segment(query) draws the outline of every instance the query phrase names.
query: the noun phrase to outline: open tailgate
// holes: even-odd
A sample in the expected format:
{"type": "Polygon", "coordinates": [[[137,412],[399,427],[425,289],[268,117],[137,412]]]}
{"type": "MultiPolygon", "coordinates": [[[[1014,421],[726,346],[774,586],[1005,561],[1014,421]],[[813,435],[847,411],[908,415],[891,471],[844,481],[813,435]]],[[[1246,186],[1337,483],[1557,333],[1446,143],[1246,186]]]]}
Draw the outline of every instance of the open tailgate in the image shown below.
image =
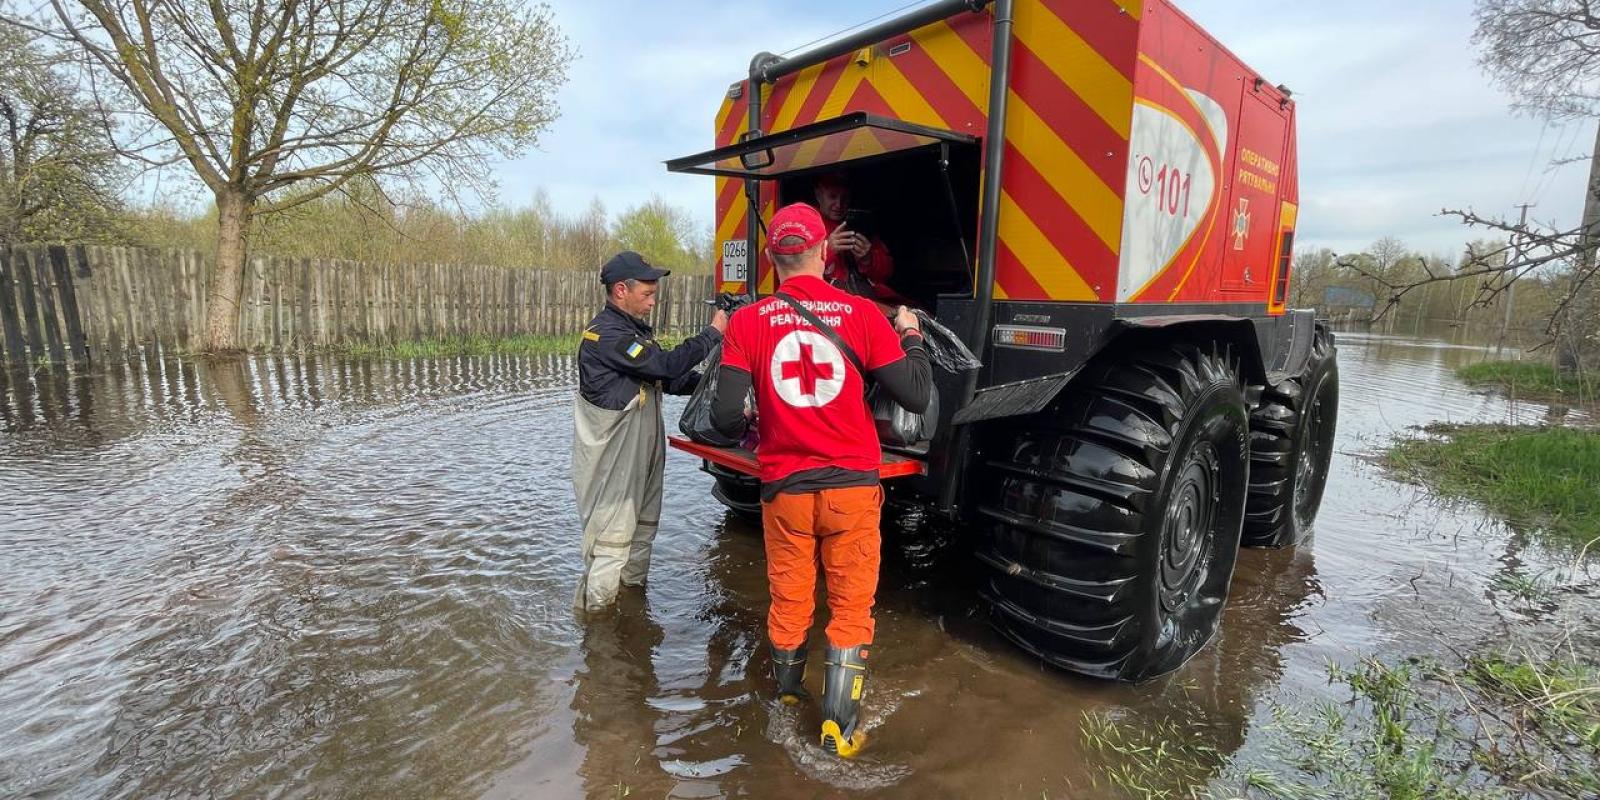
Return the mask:
{"type": "MultiPolygon", "coordinates": [[[[719,447],[695,442],[682,435],[672,435],[667,438],[670,446],[700,458],[752,477],[760,477],[755,454],[742,448],[719,447]]],[[[879,468],[880,477],[884,479],[926,474],[926,462],[913,458],[885,452],[879,468]]]]}

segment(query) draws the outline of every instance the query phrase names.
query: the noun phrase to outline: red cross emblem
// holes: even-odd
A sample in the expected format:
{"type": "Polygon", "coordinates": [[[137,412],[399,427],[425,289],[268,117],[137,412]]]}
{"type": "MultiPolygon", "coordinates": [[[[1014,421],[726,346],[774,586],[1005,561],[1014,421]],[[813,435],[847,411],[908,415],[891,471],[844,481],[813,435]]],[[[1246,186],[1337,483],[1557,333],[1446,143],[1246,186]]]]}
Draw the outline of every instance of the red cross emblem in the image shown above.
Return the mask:
{"type": "Polygon", "coordinates": [[[799,347],[799,356],[796,360],[781,362],[782,379],[786,381],[793,379],[798,381],[801,395],[816,396],[819,378],[824,381],[831,380],[834,376],[834,362],[824,360],[819,362],[816,358],[816,347],[802,343],[799,347]]]}
{"type": "Polygon", "coordinates": [[[816,331],[795,329],[784,336],[774,349],[770,367],[770,377],[776,394],[789,405],[800,408],[814,408],[826,406],[840,394],[845,382],[846,372],[842,354],[826,337],[816,331]]]}

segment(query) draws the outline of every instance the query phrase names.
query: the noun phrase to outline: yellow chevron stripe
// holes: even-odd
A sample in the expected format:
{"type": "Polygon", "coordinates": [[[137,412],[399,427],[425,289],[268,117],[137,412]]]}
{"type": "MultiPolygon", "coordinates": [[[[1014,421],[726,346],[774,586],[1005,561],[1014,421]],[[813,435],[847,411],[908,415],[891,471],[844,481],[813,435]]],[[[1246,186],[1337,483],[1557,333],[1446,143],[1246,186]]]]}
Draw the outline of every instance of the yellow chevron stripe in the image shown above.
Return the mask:
{"type": "Polygon", "coordinates": [[[873,69],[876,74],[871,77],[870,81],[900,120],[944,129],[948,125],[921,93],[888,58],[874,60],[873,69]]]}
{"type": "Polygon", "coordinates": [[[867,77],[867,70],[852,64],[847,65],[844,72],[834,86],[818,112],[816,119],[821,120],[839,116],[843,114],[846,105],[860,84],[867,77]]]}
{"type": "Polygon", "coordinates": [[[1121,8],[1129,14],[1133,18],[1137,20],[1142,18],[1143,10],[1144,0],[1122,0],[1119,4],[1121,8]]]}
{"type": "Polygon", "coordinates": [[[713,135],[720,133],[734,107],[734,100],[725,97],[717,112],[714,124],[713,135]]]}
{"type": "Polygon", "coordinates": [[[994,290],[994,297],[998,300],[1005,300],[1009,299],[1009,295],[1004,290],[998,283],[997,280],[994,290]]]}
{"type": "Polygon", "coordinates": [[[1045,290],[1051,300],[1093,300],[1097,296],[1071,265],[1007,192],[1003,190],[999,215],[999,236],[1016,256],[1021,264],[1045,290]]]}
{"type": "MultiPolygon", "coordinates": [[[[741,190],[735,196],[726,214],[719,222],[716,235],[716,244],[731,238],[736,225],[743,222],[745,201],[741,190]]],[[[733,140],[737,141],[738,137],[748,129],[748,116],[744,115],[735,128],[733,140]]],[[[716,193],[713,198],[720,197],[727,181],[736,179],[716,177],[716,193]]],[[[725,121],[725,114],[721,114],[717,131],[721,130],[720,121],[725,121]]],[[[732,100],[724,103],[724,110],[731,108],[732,100]]]]}
{"type": "Polygon", "coordinates": [[[814,89],[825,64],[818,64],[806,68],[795,74],[794,83],[777,114],[771,127],[773,131],[782,131],[795,127],[795,119],[806,100],[814,89]]]}
{"type": "Polygon", "coordinates": [[[914,31],[911,35],[916,45],[924,49],[933,61],[971,102],[979,109],[986,110],[991,71],[976,52],[943,21],[914,31]]]}
{"type": "Polygon", "coordinates": [[[1045,177],[1056,191],[1080,216],[1113,253],[1120,252],[1122,217],[1121,202],[1114,191],[1029,107],[1015,91],[1010,91],[1006,137],[1045,177]]]}
{"type": "Polygon", "coordinates": [[[1040,3],[1022,3],[1016,7],[1015,35],[1062,81],[1124,139],[1130,135],[1133,88],[1132,81],[1110,63],[1086,41],[1040,3]]]}
{"type": "Polygon", "coordinates": [[[746,203],[742,191],[730,205],[729,211],[718,228],[716,238],[717,243],[731,239],[738,230],[743,227],[745,219],[745,209],[746,203]]]}

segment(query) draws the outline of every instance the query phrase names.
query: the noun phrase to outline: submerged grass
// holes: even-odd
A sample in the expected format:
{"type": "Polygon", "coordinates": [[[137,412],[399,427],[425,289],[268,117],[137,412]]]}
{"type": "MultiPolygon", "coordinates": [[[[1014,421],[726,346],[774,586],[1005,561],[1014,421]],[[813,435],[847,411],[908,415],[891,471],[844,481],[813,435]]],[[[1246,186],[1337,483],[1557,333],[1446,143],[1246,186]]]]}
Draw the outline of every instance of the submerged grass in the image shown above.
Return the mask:
{"type": "Polygon", "coordinates": [[[1329,667],[1330,678],[1351,690],[1346,703],[1330,703],[1312,712],[1275,706],[1277,769],[1257,769],[1247,785],[1256,795],[1279,798],[1351,797],[1405,800],[1542,796],[1593,796],[1600,788],[1600,709],[1595,705],[1600,688],[1600,672],[1568,655],[1538,660],[1526,655],[1496,653],[1471,657],[1463,667],[1447,668],[1423,659],[1390,664],[1371,657],[1351,668],[1329,667]]]}
{"type": "Polygon", "coordinates": [[[1413,800],[1528,797],[1595,797],[1600,790],[1600,671],[1568,654],[1542,659],[1505,652],[1473,656],[1456,669],[1418,658],[1391,664],[1371,657],[1350,667],[1328,666],[1330,682],[1348,690],[1344,698],[1298,706],[1273,705],[1264,750],[1221,769],[1218,753],[1196,745],[1192,730],[1118,721],[1103,714],[1086,714],[1081,727],[1083,742],[1097,758],[1097,777],[1124,796],[1140,798],[1228,798],[1413,800]]]}
{"type": "Polygon", "coordinates": [[[385,344],[356,343],[334,348],[334,352],[360,358],[428,358],[458,356],[512,355],[546,355],[576,352],[579,340],[577,336],[525,335],[508,337],[470,336],[404,341],[385,344]]]}
{"type": "MultiPolygon", "coordinates": [[[[414,340],[383,344],[355,343],[334,347],[329,351],[357,358],[397,358],[402,359],[499,355],[545,355],[576,354],[580,341],[579,334],[566,335],[527,335],[496,337],[476,335],[470,336],[414,340]]],[[[664,349],[670,349],[678,343],[675,337],[660,336],[656,338],[664,349]]]]}
{"type": "Polygon", "coordinates": [[[1562,375],[1549,363],[1522,361],[1491,361],[1464,366],[1457,369],[1457,375],[1470,385],[1499,387],[1508,394],[1519,398],[1539,401],[1593,404],[1600,398],[1600,377],[1562,375]]]}
{"type": "Polygon", "coordinates": [[[1187,726],[1171,720],[1128,722],[1101,712],[1085,712],[1080,725],[1080,737],[1087,750],[1096,755],[1099,768],[1096,778],[1127,796],[1148,800],[1171,797],[1180,786],[1203,786],[1224,760],[1223,756],[1202,737],[1196,736],[1187,726]]]}
{"type": "Polygon", "coordinates": [[[1600,431],[1557,427],[1481,425],[1436,425],[1425,429],[1436,436],[1399,441],[1387,453],[1387,463],[1400,474],[1446,495],[1471,499],[1516,524],[1539,528],[1582,546],[1600,535],[1600,431]]]}

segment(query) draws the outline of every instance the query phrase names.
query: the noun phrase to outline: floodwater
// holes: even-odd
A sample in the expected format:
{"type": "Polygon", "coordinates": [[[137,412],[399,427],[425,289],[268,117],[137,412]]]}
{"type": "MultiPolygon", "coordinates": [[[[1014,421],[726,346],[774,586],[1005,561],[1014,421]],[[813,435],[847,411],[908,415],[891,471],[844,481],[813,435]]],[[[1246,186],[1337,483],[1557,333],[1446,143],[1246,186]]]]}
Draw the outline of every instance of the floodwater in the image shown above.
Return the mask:
{"type": "Polygon", "coordinates": [[[768,701],[763,636],[765,585],[759,535],[711,500],[708,477],[677,452],[669,456],[667,500],[649,589],[624,595],[619,610],[580,622],[569,609],[577,572],[577,527],[567,469],[574,368],[562,357],[363,361],[263,358],[224,364],[153,360],[91,372],[5,376],[0,403],[0,797],[1020,797],[1112,797],[1078,731],[1085,711],[1179,733],[1215,749],[1215,767],[1181,779],[1201,786],[1259,750],[1270,703],[1329,696],[1325,664],[1370,654],[1428,653],[1503,636],[1511,610],[1497,588],[1507,575],[1535,575],[1572,555],[1551,554],[1476,512],[1390,480],[1370,458],[1394,436],[1431,421],[1536,421],[1561,412],[1466,391],[1449,370],[1490,354],[1476,347],[1345,334],[1340,339],[1344,402],[1330,484],[1313,543],[1296,551],[1243,553],[1219,637],[1180,672],[1141,686],[1102,684],[1043,669],[985,628],[961,552],[949,535],[889,528],[875,661],[864,713],[873,741],[863,759],[846,764],[818,750],[814,707],[778,708],[768,701]]]}

